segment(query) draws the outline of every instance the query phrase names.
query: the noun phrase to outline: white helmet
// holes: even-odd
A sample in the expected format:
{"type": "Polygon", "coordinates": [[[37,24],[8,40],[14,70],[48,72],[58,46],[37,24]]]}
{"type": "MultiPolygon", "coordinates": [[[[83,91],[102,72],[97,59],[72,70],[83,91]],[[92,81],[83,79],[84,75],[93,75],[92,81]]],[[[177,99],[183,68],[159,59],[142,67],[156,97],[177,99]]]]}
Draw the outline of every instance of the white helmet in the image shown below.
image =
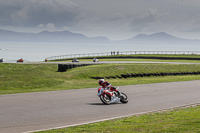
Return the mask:
{"type": "Polygon", "coordinates": [[[106,81],[103,79],[99,79],[99,85],[100,85],[104,82],[106,81]]]}

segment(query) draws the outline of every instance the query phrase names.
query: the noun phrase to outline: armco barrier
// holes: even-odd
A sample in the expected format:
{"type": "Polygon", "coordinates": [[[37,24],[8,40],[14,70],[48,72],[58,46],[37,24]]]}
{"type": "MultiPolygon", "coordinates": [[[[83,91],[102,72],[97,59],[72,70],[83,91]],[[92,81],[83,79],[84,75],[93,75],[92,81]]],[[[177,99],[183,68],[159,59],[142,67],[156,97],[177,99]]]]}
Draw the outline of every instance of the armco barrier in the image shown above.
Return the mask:
{"type": "MultiPolygon", "coordinates": [[[[80,67],[92,65],[98,65],[94,63],[88,64],[90,63],[86,64],[58,64],[58,72],[65,72],[69,69],[76,68],[76,67],[80,67]]],[[[98,62],[98,64],[99,64],[99,63],[98,62]]]]}

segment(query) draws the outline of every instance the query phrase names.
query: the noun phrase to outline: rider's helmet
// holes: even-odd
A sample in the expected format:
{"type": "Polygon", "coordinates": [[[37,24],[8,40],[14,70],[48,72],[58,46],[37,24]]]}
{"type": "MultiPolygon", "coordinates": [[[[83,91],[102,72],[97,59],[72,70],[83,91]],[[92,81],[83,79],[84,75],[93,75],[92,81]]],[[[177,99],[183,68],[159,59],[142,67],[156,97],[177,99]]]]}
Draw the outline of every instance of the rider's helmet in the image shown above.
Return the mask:
{"type": "Polygon", "coordinates": [[[99,79],[99,85],[100,85],[104,82],[106,81],[103,79],[99,79]]]}

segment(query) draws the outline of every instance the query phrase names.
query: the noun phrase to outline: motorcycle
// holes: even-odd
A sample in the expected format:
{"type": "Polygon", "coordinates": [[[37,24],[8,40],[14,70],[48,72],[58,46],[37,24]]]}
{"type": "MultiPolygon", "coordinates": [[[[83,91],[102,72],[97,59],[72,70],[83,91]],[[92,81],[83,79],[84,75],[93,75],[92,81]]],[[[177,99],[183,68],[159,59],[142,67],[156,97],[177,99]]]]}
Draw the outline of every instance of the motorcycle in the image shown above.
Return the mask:
{"type": "MultiPolygon", "coordinates": [[[[116,103],[120,102],[122,103],[126,103],[128,102],[128,98],[126,94],[122,92],[119,91],[119,87],[118,87],[114,90],[115,89],[110,89],[104,90],[102,94],[98,96],[100,97],[100,99],[104,104],[108,105],[112,103],[116,103]]],[[[102,88],[100,87],[99,87],[98,90],[102,88]]]]}
{"type": "Polygon", "coordinates": [[[24,61],[22,58],[18,60],[17,59],[17,64],[19,62],[23,63],[24,61]]]}

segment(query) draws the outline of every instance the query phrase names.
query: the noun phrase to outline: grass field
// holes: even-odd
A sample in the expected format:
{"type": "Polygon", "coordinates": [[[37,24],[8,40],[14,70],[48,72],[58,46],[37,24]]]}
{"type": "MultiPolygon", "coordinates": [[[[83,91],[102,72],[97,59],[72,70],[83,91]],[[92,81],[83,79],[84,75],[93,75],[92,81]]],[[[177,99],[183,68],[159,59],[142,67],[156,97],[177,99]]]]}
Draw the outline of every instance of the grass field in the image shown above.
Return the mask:
{"type": "MultiPolygon", "coordinates": [[[[131,73],[149,73],[172,72],[191,72],[200,71],[200,65],[183,65],[161,64],[107,64],[90,66],[80,67],[68,70],[67,72],[57,72],[58,68],[57,64],[0,64],[0,94],[7,94],[20,93],[42,91],[47,91],[58,90],[71,89],[94,88],[98,86],[97,80],[90,78],[96,76],[103,76],[101,77],[110,76],[114,76],[122,74],[131,73]]],[[[120,79],[109,79],[113,86],[142,84],[153,83],[168,82],[179,81],[198,80],[200,79],[200,75],[188,75],[184,76],[179,76],[149,77],[138,78],[120,79]]]]}
{"type": "Polygon", "coordinates": [[[145,133],[195,133],[199,133],[200,131],[200,105],[195,107],[180,109],[175,109],[170,111],[157,113],[153,113],[125,118],[112,120],[101,122],[90,124],[80,126],[72,127],[61,129],[47,131],[39,132],[42,133],[94,133],[145,133]]]}

